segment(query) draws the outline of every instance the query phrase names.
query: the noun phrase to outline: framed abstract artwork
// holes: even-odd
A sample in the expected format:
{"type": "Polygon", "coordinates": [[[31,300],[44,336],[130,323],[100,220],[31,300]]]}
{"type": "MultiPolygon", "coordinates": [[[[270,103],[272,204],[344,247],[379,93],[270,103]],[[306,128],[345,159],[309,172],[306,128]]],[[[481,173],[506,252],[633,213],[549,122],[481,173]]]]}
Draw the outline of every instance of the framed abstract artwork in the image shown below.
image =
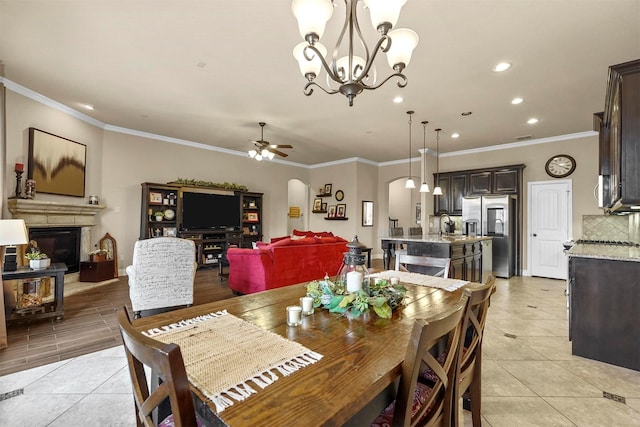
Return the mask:
{"type": "Polygon", "coordinates": [[[29,129],[28,178],[35,180],[38,192],[52,194],[80,197],[85,197],[86,149],[86,145],[34,128],[29,129]]]}

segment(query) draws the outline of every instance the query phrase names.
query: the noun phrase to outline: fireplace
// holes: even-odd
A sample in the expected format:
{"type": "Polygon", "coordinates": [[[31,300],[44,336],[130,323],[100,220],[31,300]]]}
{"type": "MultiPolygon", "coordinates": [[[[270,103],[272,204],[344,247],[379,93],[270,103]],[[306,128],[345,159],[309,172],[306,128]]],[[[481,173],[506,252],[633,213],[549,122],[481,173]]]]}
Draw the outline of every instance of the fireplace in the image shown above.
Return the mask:
{"type": "Polygon", "coordinates": [[[80,264],[80,253],[81,231],[81,227],[35,227],[29,229],[29,240],[35,240],[41,252],[47,254],[51,259],[51,263],[65,263],[68,269],[68,273],[78,272],[80,264]]]}
{"type": "Polygon", "coordinates": [[[101,205],[96,205],[54,202],[35,199],[14,199],[7,200],[8,209],[12,214],[13,218],[19,218],[24,219],[32,239],[36,240],[41,250],[51,257],[54,263],[59,256],[61,262],[67,263],[69,270],[65,278],[65,283],[79,280],[79,261],[87,259],[97,238],[92,236],[91,229],[97,225],[97,215],[107,206],[101,205]],[[45,237],[36,237],[31,235],[32,230],[45,233],[45,237]],[[62,246],[56,242],[59,238],[67,243],[62,246]],[[51,237],[52,233],[54,233],[52,242],[47,242],[51,237]],[[69,235],[75,233],[75,238],[69,235]],[[63,234],[57,234],[60,230],[63,234]],[[71,258],[74,262],[68,262],[71,258]]]}

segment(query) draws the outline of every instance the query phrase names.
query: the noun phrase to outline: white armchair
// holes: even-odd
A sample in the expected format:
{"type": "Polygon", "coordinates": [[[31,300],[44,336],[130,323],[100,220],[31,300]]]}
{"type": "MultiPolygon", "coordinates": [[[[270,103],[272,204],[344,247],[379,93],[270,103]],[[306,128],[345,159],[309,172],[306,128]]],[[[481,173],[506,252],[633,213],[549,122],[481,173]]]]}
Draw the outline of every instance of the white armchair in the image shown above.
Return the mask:
{"type": "Polygon", "coordinates": [[[125,268],[128,276],[131,303],[136,318],[139,318],[142,310],[152,310],[193,304],[193,295],[194,281],[197,264],[195,260],[195,243],[190,240],[171,237],[159,237],[135,242],[133,257],[133,264],[125,268]]]}

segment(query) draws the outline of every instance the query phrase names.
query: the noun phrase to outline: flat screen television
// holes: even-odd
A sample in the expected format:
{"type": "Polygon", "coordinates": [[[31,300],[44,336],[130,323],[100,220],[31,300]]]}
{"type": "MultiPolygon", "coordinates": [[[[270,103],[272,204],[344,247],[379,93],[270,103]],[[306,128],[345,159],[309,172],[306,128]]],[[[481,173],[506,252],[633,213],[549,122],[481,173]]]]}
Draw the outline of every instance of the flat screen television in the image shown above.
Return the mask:
{"type": "Polygon", "coordinates": [[[182,192],[182,222],[181,226],[183,230],[227,229],[240,229],[241,225],[241,206],[240,195],[230,195],[190,192],[182,192]]]}

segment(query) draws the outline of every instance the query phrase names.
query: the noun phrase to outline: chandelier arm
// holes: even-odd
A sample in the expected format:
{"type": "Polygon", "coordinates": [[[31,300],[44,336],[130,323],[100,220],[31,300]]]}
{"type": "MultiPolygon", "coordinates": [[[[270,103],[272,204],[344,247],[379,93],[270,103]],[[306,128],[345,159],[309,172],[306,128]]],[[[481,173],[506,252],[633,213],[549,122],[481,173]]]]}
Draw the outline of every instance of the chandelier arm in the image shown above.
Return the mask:
{"type": "MultiPolygon", "coordinates": [[[[318,58],[321,62],[322,66],[332,80],[336,81],[338,83],[342,84],[343,82],[338,75],[332,72],[332,68],[326,61],[323,56],[320,52],[316,47],[312,45],[305,46],[304,53],[305,59],[309,60],[313,59],[307,55],[307,49],[313,50],[318,58]]],[[[332,67],[335,69],[335,59],[332,67]]]]}
{"type": "MultiPolygon", "coordinates": [[[[383,35],[376,44],[374,49],[372,50],[373,54],[369,57],[369,51],[364,44],[364,40],[362,43],[365,48],[367,56],[365,60],[365,66],[359,78],[354,81],[359,82],[366,86],[366,84],[361,82],[365,76],[367,76],[372,66],[379,51],[386,52],[391,45],[391,39],[387,35],[383,35]],[[386,39],[388,41],[387,45],[383,48],[382,45],[386,39]]],[[[402,75],[404,78],[404,82],[403,86],[398,87],[405,87],[407,83],[406,77],[400,73],[395,73],[388,78],[375,88],[379,87],[391,77],[395,75],[402,75]]]]}
{"type": "Polygon", "coordinates": [[[304,88],[304,93],[307,97],[313,93],[313,88],[310,86],[315,86],[317,87],[329,95],[339,93],[339,90],[328,90],[324,88],[320,85],[314,81],[311,81],[306,84],[304,88]]]}
{"type": "Polygon", "coordinates": [[[369,60],[371,56],[367,45],[366,44],[360,28],[357,13],[357,8],[358,0],[351,2],[351,26],[349,36],[349,57],[350,81],[359,82],[366,76],[373,61],[373,59],[369,60]],[[355,78],[355,71],[352,62],[354,53],[353,48],[354,29],[355,27],[355,32],[358,37],[360,44],[365,54],[365,68],[359,78],[355,78]]]}
{"type": "Polygon", "coordinates": [[[398,77],[399,81],[397,83],[398,87],[402,88],[406,86],[408,82],[407,78],[404,74],[400,73],[395,73],[390,75],[385,79],[377,85],[373,86],[365,85],[367,84],[362,83],[363,89],[368,90],[374,90],[380,87],[393,77],[398,77]]]}
{"type": "Polygon", "coordinates": [[[340,79],[337,67],[338,51],[348,27],[349,27],[350,18],[350,8],[347,0],[344,0],[345,8],[345,20],[340,34],[335,45],[332,55],[332,67],[326,66],[325,69],[333,80],[339,83],[344,83],[346,79],[340,79]]]}

